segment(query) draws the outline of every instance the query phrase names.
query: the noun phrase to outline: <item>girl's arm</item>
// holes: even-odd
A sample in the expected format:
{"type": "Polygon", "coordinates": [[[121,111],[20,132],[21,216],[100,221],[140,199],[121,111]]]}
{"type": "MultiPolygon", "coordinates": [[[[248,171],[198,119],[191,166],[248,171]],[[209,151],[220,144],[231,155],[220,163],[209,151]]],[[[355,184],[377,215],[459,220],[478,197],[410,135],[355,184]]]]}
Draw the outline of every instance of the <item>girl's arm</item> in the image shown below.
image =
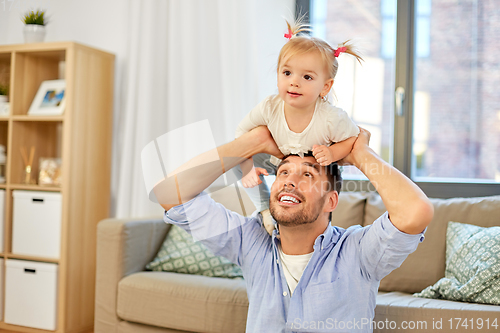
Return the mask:
{"type": "Polygon", "coordinates": [[[321,166],[325,166],[344,158],[350,153],[354,144],[357,138],[353,136],[343,141],[338,142],[328,147],[324,145],[313,145],[313,155],[321,166]]]}

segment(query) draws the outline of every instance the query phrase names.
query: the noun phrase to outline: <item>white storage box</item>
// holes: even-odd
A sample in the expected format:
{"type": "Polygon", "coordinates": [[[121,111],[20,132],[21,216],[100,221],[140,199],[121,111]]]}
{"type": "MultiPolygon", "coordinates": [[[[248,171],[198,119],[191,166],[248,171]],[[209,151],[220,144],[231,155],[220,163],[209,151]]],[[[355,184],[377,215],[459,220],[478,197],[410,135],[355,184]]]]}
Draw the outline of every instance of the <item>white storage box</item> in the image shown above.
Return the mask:
{"type": "Polygon", "coordinates": [[[60,254],[61,223],[62,207],[62,197],[60,193],[25,191],[16,191],[13,191],[13,220],[12,253],[17,254],[28,255],[51,258],[59,258],[60,254]]]}
{"type": "Polygon", "coordinates": [[[4,211],[5,203],[5,190],[0,190],[0,252],[4,252],[3,244],[4,232],[4,225],[5,209],[4,211]]]}
{"type": "Polygon", "coordinates": [[[57,280],[58,264],[6,259],[5,319],[5,322],[9,324],[24,326],[48,330],[56,330],[57,302],[57,280]]]}

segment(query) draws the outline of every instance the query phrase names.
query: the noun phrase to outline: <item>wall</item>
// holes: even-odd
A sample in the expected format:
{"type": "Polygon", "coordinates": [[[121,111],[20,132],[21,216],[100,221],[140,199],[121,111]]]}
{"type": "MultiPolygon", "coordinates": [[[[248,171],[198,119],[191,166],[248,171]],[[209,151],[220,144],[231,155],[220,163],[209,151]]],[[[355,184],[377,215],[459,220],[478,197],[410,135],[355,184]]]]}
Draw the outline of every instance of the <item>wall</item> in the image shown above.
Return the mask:
{"type": "Polygon", "coordinates": [[[77,1],[59,0],[0,0],[0,44],[15,44],[24,42],[22,33],[23,25],[20,18],[25,11],[31,8],[41,8],[46,9],[50,20],[47,29],[46,41],[75,41],[86,44],[114,53],[119,56],[124,56],[126,49],[126,41],[128,9],[128,2],[121,0],[108,0],[104,1],[94,0],[77,1]]]}
{"type": "MultiPolygon", "coordinates": [[[[129,1],[117,0],[87,0],[83,1],[67,0],[36,0],[32,1],[20,0],[0,0],[0,45],[24,43],[23,34],[23,24],[20,18],[25,11],[32,8],[41,8],[46,9],[49,20],[45,42],[68,41],[73,41],[88,45],[115,54],[115,65],[114,130],[113,138],[114,144],[113,155],[117,153],[115,144],[120,116],[120,111],[122,107],[122,94],[124,83],[122,78],[125,76],[128,42],[129,1]]],[[[113,196],[111,208],[114,212],[115,201],[113,196]]],[[[111,192],[115,192],[114,185],[111,192]]],[[[113,157],[114,164],[116,159],[113,157]]]]}

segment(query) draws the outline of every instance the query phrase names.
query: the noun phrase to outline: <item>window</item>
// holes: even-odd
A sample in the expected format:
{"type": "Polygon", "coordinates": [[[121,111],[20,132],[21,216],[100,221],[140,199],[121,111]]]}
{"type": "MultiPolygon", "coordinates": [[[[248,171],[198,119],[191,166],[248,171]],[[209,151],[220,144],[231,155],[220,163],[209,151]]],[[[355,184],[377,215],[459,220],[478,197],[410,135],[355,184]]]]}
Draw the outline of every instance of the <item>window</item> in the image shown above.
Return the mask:
{"type": "MultiPolygon", "coordinates": [[[[347,111],[354,121],[372,132],[371,146],[377,153],[412,179],[431,197],[474,196],[500,194],[500,95],[496,91],[500,83],[500,58],[496,55],[500,45],[500,31],[497,27],[500,16],[500,2],[493,0],[469,0],[457,1],[435,0],[360,0],[347,2],[334,0],[298,0],[296,5],[303,5],[302,12],[307,11],[316,35],[334,45],[352,38],[363,52],[365,61],[362,67],[347,55],[339,57],[339,70],[334,87],[338,105],[347,111]],[[395,106],[395,91],[398,86],[405,92],[400,109],[395,106]]],[[[347,176],[355,176],[357,172],[350,170],[347,176]]]]}

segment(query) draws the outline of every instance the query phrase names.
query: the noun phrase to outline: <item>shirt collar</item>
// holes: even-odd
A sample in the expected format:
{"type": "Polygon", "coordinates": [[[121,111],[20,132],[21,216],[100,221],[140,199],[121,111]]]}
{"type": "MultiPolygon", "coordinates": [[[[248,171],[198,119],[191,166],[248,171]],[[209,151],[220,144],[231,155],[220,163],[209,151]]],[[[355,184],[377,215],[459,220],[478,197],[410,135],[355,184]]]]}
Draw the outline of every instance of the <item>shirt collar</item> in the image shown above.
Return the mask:
{"type": "MultiPolygon", "coordinates": [[[[329,223],[325,231],[316,238],[313,246],[314,250],[321,250],[326,247],[331,245],[335,245],[338,241],[342,233],[335,227],[334,227],[329,223]]],[[[272,235],[273,243],[277,250],[280,240],[280,236],[278,228],[274,228],[272,235]]]]}

